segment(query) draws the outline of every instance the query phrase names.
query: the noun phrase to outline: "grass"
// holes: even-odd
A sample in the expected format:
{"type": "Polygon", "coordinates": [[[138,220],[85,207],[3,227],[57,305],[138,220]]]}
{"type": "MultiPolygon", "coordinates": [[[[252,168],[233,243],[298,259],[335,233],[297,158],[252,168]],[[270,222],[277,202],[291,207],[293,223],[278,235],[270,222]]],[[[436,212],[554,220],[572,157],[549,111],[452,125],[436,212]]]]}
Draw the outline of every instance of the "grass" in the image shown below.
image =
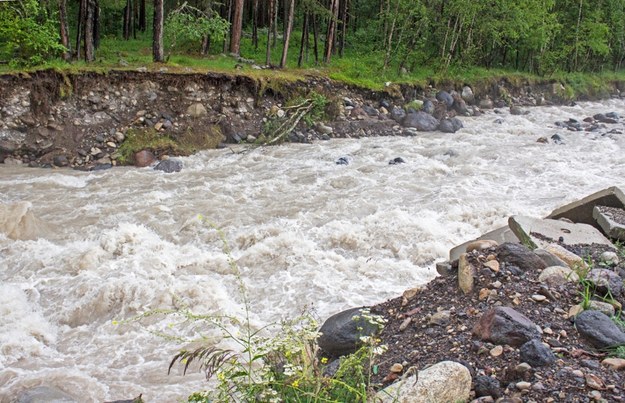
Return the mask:
{"type": "MultiPolygon", "coordinates": [[[[606,96],[610,82],[625,81],[625,72],[579,73],[567,74],[558,72],[548,77],[541,77],[518,71],[461,66],[452,66],[443,71],[433,65],[420,65],[412,71],[400,73],[396,65],[383,69],[384,51],[359,50],[357,46],[347,46],[344,57],[335,55],[329,65],[315,63],[311,42],[308,56],[301,68],[297,66],[300,33],[294,31],[286,68],[279,70],[271,69],[255,70],[248,64],[221,52],[223,48],[223,43],[214,43],[210,56],[201,56],[198,52],[199,44],[189,44],[173,53],[165,43],[165,53],[169,56],[166,64],[152,63],[151,32],[138,33],[137,38],[125,41],[117,37],[102,37],[100,48],[96,52],[96,62],[88,64],[83,61],[65,62],[59,59],[50,60],[42,65],[18,70],[7,65],[0,65],[0,74],[8,74],[46,69],[55,69],[69,72],[121,70],[134,70],[142,66],[153,72],[164,68],[173,73],[198,72],[214,72],[245,75],[256,79],[296,81],[312,76],[325,76],[342,83],[376,91],[396,91],[396,85],[407,84],[427,89],[429,85],[436,87],[457,87],[468,84],[478,88],[486,88],[503,80],[518,86],[526,82],[532,83],[558,81],[566,84],[561,97],[571,99],[584,95],[593,96],[606,96]]],[[[241,56],[246,59],[254,60],[257,65],[265,65],[266,33],[261,30],[259,34],[259,45],[256,49],[247,36],[241,41],[241,56]]],[[[271,64],[278,65],[283,46],[279,41],[271,50],[271,64]]],[[[319,56],[323,54],[323,43],[320,43],[319,56]]]]}

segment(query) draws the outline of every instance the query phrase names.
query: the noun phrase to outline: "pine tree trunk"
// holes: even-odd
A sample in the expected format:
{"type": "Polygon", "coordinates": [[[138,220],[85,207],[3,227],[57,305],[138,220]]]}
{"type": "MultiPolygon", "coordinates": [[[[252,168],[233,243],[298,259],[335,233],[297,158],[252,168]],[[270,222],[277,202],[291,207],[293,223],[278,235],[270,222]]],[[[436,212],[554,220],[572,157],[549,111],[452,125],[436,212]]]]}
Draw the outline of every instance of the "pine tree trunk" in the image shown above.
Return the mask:
{"type": "Polygon", "coordinates": [[[130,38],[131,22],[131,0],[126,0],[126,4],[124,8],[123,23],[123,39],[125,40],[129,40],[130,38]]]}
{"type": "Polygon", "coordinates": [[[275,0],[268,0],[269,24],[267,34],[266,57],[266,61],[265,63],[267,66],[271,65],[271,33],[273,28],[274,16],[273,18],[275,0]]]}
{"type": "Polygon", "coordinates": [[[62,55],[63,60],[68,61],[71,59],[71,48],[67,18],[67,13],[66,0],[59,0],[59,9],[60,31],[60,37],[61,43],[66,49],[62,55]]]}
{"type": "Polygon", "coordinates": [[[94,39],[94,19],[95,5],[93,0],[87,0],[86,9],[85,31],[84,36],[84,57],[86,62],[91,62],[95,60],[94,39]]]}
{"type": "Polygon", "coordinates": [[[339,45],[339,57],[343,57],[347,31],[347,24],[349,5],[349,0],[342,0],[341,19],[342,24],[341,29],[341,33],[339,45]]]}
{"type": "Polygon", "coordinates": [[[94,0],[94,8],[93,25],[94,23],[93,30],[94,34],[93,35],[93,44],[96,51],[99,47],[100,43],[100,13],[99,0],[94,0]]]}
{"type": "Polygon", "coordinates": [[[318,29],[317,18],[314,14],[312,17],[313,33],[313,47],[315,59],[315,64],[318,65],[319,63],[319,53],[318,44],[319,34],[318,29]]]}
{"type": "Polygon", "coordinates": [[[164,62],[163,30],[163,15],[164,11],[163,0],[154,0],[154,7],[153,30],[153,62],[164,62]]]}
{"type": "Polygon", "coordinates": [[[280,66],[280,68],[285,68],[287,60],[290,37],[293,25],[294,13],[295,4],[295,0],[290,0],[289,9],[288,16],[287,14],[286,29],[284,39],[284,44],[280,66]]]}
{"type": "Polygon", "coordinates": [[[76,59],[81,59],[81,54],[83,33],[86,17],[86,6],[87,0],[80,0],[79,6],[77,26],[76,39],[76,47],[75,45],[76,52],[76,56],[75,54],[76,59]]]}
{"type": "Polygon", "coordinates": [[[140,0],[139,17],[139,28],[141,32],[145,32],[147,28],[146,13],[146,0],[140,0]]]}
{"type": "Polygon", "coordinates": [[[240,53],[240,44],[242,32],[243,12],[243,7],[244,3],[243,0],[234,0],[234,11],[232,21],[231,31],[230,46],[230,53],[237,55],[241,54],[240,53]]]}
{"type": "Polygon", "coordinates": [[[333,46],[335,42],[336,23],[338,16],[338,0],[331,0],[330,6],[331,14],[332,15],[328,24],[328,28],[326,38],[326,43],[324,61],[326,63],[330,63],[333,50],[333,46]]]}
{"type": "Polygon", "coordinates": [[[253,23],[252,32],[252,42],[255,49],[256,50],[258,50],[258,35],[259,13],[259,0],[254,0],[253,7],[253,18],[252,25],[253,23]]]}
{"type": "Polygon", "coordinates": [[[309,13],[305,12],[303,20],[303,23],[301,39],[300,50],[298,58],[298,67],[302,67],[302,61],[303,63],[305,48],[307,53],[308,44],[308,40],[309,32],[308,34],[309,17],[309,13]]]}

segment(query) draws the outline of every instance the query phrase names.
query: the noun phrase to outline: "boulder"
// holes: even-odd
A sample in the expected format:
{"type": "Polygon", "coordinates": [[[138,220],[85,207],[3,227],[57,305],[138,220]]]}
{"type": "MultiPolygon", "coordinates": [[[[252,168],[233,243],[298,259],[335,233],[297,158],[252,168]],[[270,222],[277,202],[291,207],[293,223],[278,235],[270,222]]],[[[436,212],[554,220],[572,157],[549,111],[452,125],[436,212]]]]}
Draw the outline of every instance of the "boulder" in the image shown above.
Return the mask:
{"type": "Polygon", "coordinates": [[[569,251],[563,247],[558,244],[552,244],[547,246],[544,250],[551,254],[555,256],[562,261],[569,267],[573,269],[579,269],[586,268],[587,265],[581,257],[569,251]]]}
{"type": "Polygon", "coordinates": [[[529,244],[533,248],[539,247],[544,248],[549,245],[554,243],[558,243],[562,245],[596,244],[606,245],[613,247],[612,243],[599,231],[595,228],[586,224],[576,224],[567,222],[562,220],[546,219],[539,219],[523,216],[511,216],[508,221],[509,226],[518,238],[523,240],[524,244],[529,244]]]}
{"type": "Polygon", "coordinates": [[[602,269],[592,269],[587,275],[586,280],[591,281],[596,288],[595,292],[604,295],[610,295],[614,298],[619,298],[623,290],[623,279],[616,273],[607,269],[602,269]]]}
{"type": "Polygon", "coordinates": [[[457,118],[453,117],[455,118],[445,119],[441,120],[440,124],[438,129],[443,132],[448,133],[454,133],[463,127],[462,121],[461,121],[457,118]]]}
{"type": "Polygon", "coordinates": [[[543,270],[546,266],[543,260],[525,246],[521,244],[509,243],[504,243],[498,247],[496,252],[497,258],[500,262],[504,262],[506,265],[519,267],[518,268],[523,271],[535,271],[537,272],[543,270]]]}
{"type": "Polygon", "coordinates": [[[493,101],[489,98],[484,98],[486,99],[481,99],[479,102],[479,108],[482,109],[493,109],[494,105],[493,101]]]}
{"type": "Polygon", "coordinates": [[[395,120],[397,123],[401,123],[406,116],[406,113],[404,109],[399,107],[393,107],[390,113],[391,119],[395,120]]]}
{"type": "Polygon", "coordinates": [[[143,150],[136,153],[135,152],[134,158],[134,162],[135,166],[140,167],[145,167],[150,165],[156,161],[156,158],[152,152],[148,150],[143,150]]]}
{"type": "Polygon", "coordinates": [[[402,125],[405,127],[413,127],[420,131],[435,131],[439,125],[439,121],[431,115],[422,111],[414,113],[408,113],[404,119],[403,118],[402,125]]]}
{"type": "Polygon", "coordinates": [[[475,268],[468,260],[466,252],[459,257],[458,268],[458,283],[460,288],[464,294],[468,294],[472,292],[474,287],[474,277],[476,273],[475,268]]]}
{"type": "Polygon", "coordinates": [[[476,397],[489,396],[495,398],[499,398],[502,394],[500,382],[495,378],[488,376],[482,375],[478,375],[474,381],[474,388],[476,397]]]}
{"type": "Polygon", "coordinates": [[[602,206],[595,206],[593,209],[593,217],[603,232],[610,238],[625,241],[625,210],[621,208],[602,206]]]}
{"type": "Polygon", "coordinates": [[[430,114],[434,113],[435,109],[435,107],[432,101],[428,99],[427,99],[423,101],[423,104],[421,110],[422,111],[428,114],[430,114]]]}
{"type": "Polygon", "coordinates": [[[203,117],[208,115],[208,112],[205,106],[200,103],[195,103],[193,104],[192,104],[187,108],[186,113],[193,118],[198,118],[203,117]]]}
{"type": "Polygon", "coordinates": [[[179,172],[182,170],[182,166],[183,166],[181,161],[176,159],[166,159],[161,161],[153,168],[156,170],[164,171],[166,173],[170,173],[179,172]]]}
{"type": "Polygon", "coordinates": [[[321,335],[318,340],[319,347],[327,354],[332,357],[337,357],[349,354],[355,352],[362,343],[361,338],[365,336],[371,336],[377,333],[381,329],[378,325],[371,323],[368,319],[364,317],[364,307],[349,309],[338,313],[328,318],[320,328],[321,335]]]}
{"type": "Polygon", "coordinates": [[[14,401],[16,403],[78,403],[73,397],[58,389],[46,386],[39,386],[22,392],[14,401]]]}
{"type": "Polygon", "coordinates": [[[446,104],[447,108],[451,108],[454,103],[454,100],[451,94],[450,94],[446,91],[439,91],[436,95],[436,99],[440,102],[446,104]]]}
{"type": "Polygon", "coordinates": [[[595,226],[595,228],[600,229],[593,216],[593,210],[596,205],[620,208],[625,208],[625,195],[622,190],[616,187],[611,187],[590,195],[580,200],[555,209],[547,218],[554,219],[566,218],[576,223],[582,223],[595,226]]]}
{"type": "Polygon", "coordinates": [[[579,314],[575,319],[575,325],[580,335],[590,343],[594,347],[600,349],[606,348],[617,345],[625,344],[625,335],[607,315],[598,311],[588,310],[579,314]]]}
{"type": "Polygon", "coordinates": [[[539,275],[538,280],[542,283],[554,286],[564,284],[568,282],[575,282],[579,281],[579,277],[577,273],[572,270],[567,266],[550,266],[544,269],[539,275]]]}
{"type": "Polygon", "coordinates": [[[469,369],[460,363],[451,361],[442,361],[418,372],[418,377],[415,375],[401,380],[376,393],[375,401],[382,403],[437,403],[464,402],[468,401],[470,397],[472,378],[469,369]]]}
{"type": "Polygon", "coordinates": [[[520,106],[514,105],[510,107],[510,114],[513,115],[523,115],[527,113],[527,112],[523,110],[520,106]]]}
{"type": "Polygon", "coordinates": [[[469,116],[472,114],[471,113],[468,108],[466,103],[459,94],[455,93],[453,96],[454,101],[453,104],[453,108],[459,116],[460,115],[465,116],[469,116]]]}
{"type": "Polygon", "coordinates": [[[473,334],[483,341],[487,341],[496,344],[516,347],[520,346],[533,339],[541,337],[536,325],[529,319],[520,313],[509,307],[496,307],[486,312],[479,320],[473,328],[473,334]]]}
{"type": "Polygon", "coordinates": [[[505,227],[501,227],[487,233],[473,240],[466,242],[451,249],[449,253],[450,257],[450,261],[457,260],[462,253],[468,252],[467,247],[470,243],[475,241],[482,240],[491,240],[496,242],[500,244],[508,242],[513,243],[518,243],[519,241],[515,234],[506,226],[505,227]]]}
{"type": "Polygon", "coordinates": [[[462,98],[467,104],[472,105],[475,101],[475,97],[471,87],[465,85],[462,89],[461,96],[462,98]]]}
{"type": "Polygon", "coordinates": [[[553,364],[557,359],[549,347],[545,346],[539,339],[533,339],[520,346],[520,360],[531,365],[533,367],[547,366],[553,364]]]}
{"type": "Polygon", "coordinates": [[[532,251],[539,256],[545,263],[547,267],[552,266],[568,266],[567,263],[552,253],[540,248],[537,248],[532,251]]]}

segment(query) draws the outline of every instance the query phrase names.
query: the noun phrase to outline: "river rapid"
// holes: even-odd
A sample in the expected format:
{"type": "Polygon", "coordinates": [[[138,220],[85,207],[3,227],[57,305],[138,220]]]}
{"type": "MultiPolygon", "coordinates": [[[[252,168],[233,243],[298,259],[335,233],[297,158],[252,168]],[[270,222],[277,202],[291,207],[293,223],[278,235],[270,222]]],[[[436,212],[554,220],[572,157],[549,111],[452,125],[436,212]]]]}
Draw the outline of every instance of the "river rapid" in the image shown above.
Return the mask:
{"type": "MultiPolygon", "coordinates": [[[[334,140],[305,145],[289,144],[235,153],[229,149],[207,151],[184,159],[181,173],[168,174],[150,169],[120,168],[90,173],[61,169],[45,170],[0,165],[0,402],[9,402],[26,389],[45,384],[62,390],[84,403],[136,397],[141,393],[147,402],[176,402],[206,385],[201,375],[192,370],[186,377],[177,369],[167,376],[168,363],[182,345],[157,336],[148,330],[168,330],[173,318],[156,315],[136,324],[123,321],[147,311],[187,306],[198,313],[244,317],[244,299],[238,282],[243,281],[250,304],[250,323],[254,328],[311,310],[321,320],[338,311],[355,306],[370,305],[399,295],[403,290],[429,282],[436,274],[433,263],[445,259],[452,247],[503,224],[513,213],[541,217],[559,206],[606,187],[625,184],[625,134],[603,134],[614,128],[625,131],[622,122],[593,133],[565,131],[553,122],[614,111],[625,117],[624,99],[562,107],[534,107],[523,117],[491,111],[480,117],[462,118],[465,128],[454,134],[421,133],[417,136],[334,140]],[[559,133],[565,144],[540,144],[536,139],[559,133]],[[222,235],[237,268],[229,264],[222,235]],[[339,157],[348,157],[350,165],[334,164],[339,157]],[[388,165],[395,157],[403,157],[405,164],[388,165]]],[[[179,333],[188,336],[204,330],[185,327],[179,333]]]]}

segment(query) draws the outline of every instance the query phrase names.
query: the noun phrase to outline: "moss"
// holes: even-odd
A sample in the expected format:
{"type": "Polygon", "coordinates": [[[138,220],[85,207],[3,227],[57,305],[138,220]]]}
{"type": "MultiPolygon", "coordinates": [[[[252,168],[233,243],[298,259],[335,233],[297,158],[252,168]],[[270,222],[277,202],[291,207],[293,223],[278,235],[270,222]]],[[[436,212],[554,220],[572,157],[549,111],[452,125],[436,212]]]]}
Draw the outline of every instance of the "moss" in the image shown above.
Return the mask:
{"type": "Polygon", "coordinates": [[[223,134],[221,130],[218,126],[212,125],[201,131],[196,129],[190,128],[185,132],[174,136],[161,132],[159,132],[152,128],[148,129],[132,129],[127,132],[125,140],[119,148],[117,152],[118,156],[118,161],[122,164],[130,164],[133,162],[134,154],[143,150],[150,150],[156,155],[170,154],[171,155],[190,155],[198,151],[206,149],[215,149],[223,140],[223,134]]]}

